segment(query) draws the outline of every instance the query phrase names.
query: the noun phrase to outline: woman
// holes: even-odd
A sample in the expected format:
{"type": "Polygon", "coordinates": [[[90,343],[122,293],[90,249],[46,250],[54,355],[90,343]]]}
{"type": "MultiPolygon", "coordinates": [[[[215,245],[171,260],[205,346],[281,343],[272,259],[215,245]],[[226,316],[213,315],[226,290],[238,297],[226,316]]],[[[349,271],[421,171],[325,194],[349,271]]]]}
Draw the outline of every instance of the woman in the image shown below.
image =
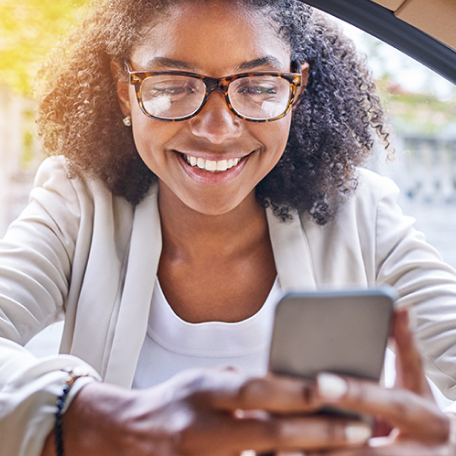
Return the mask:
{"type": "Polygon", "coordinates": [[[382,136],[382,113],[369,76],[348,41],[309,8],[295,1],[114,0],[100,3],[90,18],[48,65],[38,120],[47,151],[60,155],[45,162],[39,172],[29,206],[11,227],[2,243],[1,365],[2,407],[0,413],[2,454],[54,455],[52,427],[56,433],[57,454],[77,455],[231,454],[250,449],[260,452],[299,450],[344,454],[451,454],[450,418],[438,411],[430,398],[403,311],[398,314],[395,331],[404,390],[386,390],[368,383],[322,374],[315,385],[265,374],[273,301],[283,291],[332,285],[388,283],[397,287],[403,305],[413,305],[420,340],[430,374],[450,393],[455,383],[451,360],[456,346],[451,328],[434,317],[446,305],[445,316],[454,309],[455,277],[403,217],[394,202],[396,191],[387,180],[355,168],[371,152],[371,127],[382,136]],[[396,429],[389,438],[366,445],[371,430],[361,423],[318,418],[311,413],[326,403],[337,403],[353,410],[377,415],[396,429]],[[66,321],[60,356],[36,361],[21,346],[42,327],[64,314],[66,321]]]}

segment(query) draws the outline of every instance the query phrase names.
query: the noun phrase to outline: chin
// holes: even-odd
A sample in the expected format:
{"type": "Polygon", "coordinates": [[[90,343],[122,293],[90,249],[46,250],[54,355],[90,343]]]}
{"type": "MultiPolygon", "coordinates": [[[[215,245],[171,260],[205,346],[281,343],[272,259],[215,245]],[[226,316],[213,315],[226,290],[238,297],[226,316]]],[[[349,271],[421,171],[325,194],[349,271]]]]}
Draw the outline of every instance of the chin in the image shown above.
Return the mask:
{"type": "Polygon", "coordinates": [[[232,199],[228,201],[222,201],[218,198],[208,198],[206,201],[198,200],[187,201],[183,200],[184,204],[186,205],[194,211],[207,216],[221,216],[229,213],[239,207],[242,201],[236,201],[232,199]]]}
{"type": "Polygon", "coordinates": [[[194,206],[189,206],[196,212],[197,212],[202,215],[209,216],[222,216],[229,213],[230,212],[236,208],[232,206],[228,206],[220,207],[220,205],[206,205],[202,206],[200,205],[196,205],[194,206]]]}

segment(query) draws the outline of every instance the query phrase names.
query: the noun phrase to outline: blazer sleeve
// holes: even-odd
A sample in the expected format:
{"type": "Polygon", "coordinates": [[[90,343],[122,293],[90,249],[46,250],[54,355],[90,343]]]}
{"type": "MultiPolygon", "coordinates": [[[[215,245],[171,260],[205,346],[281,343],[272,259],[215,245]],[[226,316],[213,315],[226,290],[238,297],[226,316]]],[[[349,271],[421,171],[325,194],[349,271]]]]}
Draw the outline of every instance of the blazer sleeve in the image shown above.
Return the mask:
{"type": "MultiPolygon", "coordinates": [[[[67,355],[59,355],[38,360],[23,347],[34,335],[51,323],[62,319],[71,278],[72,262],[79,229],[81,195],[76,191],[71,179],[67,178],[62,159],[55,158],[46,160],[39,170],[28,206],[17,220],[12,223],[0,245],[0,456],[35,456],[41,453],[44,440],[52,427],[56,398],[62,392],[68,374],[62,370],[72,370],[87,373],[99,380],[98,374],[92,367],[75,357],[67,355]]],[[[78,388],[72,391],[72,398],[86,381],[77,381],[78,388]]]]}
{"type": "Polygon", "coordinates": [[[418,344],[424,358],[426,373],[448,398],[456,401],[456,272],[448,265],[443,262],[438,252],[426,242],[423,234],[413,228],[414,219],[403,215],[397,203],[399,190],[389,179],[383,178],[382,193],[377,206],[376,235],[376,259],[375,257],[377,283],[385,283],[393,286],[399,294],[398,306],[406,306],[411,308],[411,317],[418,344]]]}

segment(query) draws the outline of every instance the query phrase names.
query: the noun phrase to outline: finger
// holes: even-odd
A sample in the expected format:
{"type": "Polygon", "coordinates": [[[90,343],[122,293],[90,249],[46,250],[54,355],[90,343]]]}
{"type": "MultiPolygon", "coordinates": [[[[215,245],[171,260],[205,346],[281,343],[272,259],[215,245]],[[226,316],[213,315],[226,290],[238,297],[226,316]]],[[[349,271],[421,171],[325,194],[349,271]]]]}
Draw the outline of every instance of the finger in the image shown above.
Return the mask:
{"type": "Polygon", "coordinates": [[[321,404],[315,394],[315,389],[314,384],[297,379],[270,374],[265,377],[253,378],[241,378],[239,382],[231,383],[228,387],[226,382],[222,388],[216,387],[208,388],[204,394],[206,401],[214,408],[220,410],[234,410],[238,409],[247,410],[255,410],[257,409],[277,414],[294,413],[300,413],[314,411],[320,408],[321,404]]]}
{"type": "Polygon", "coordinates": [[[409,441],[393,441],[389,439],[380,438],[382,439],[371,439],[368,446],[352,448],[336,449],[315,453],[306,452],[306,456],[390,456],[447,456],[451,455],[448,449],[445,445],[428,445],[417,442],[409,441]]]}
{"type": "Polygon", "coordinates": [[[423,442],[442,442],[447,440],[449,433],[449,419],[438,408],[434,403],[407,390],[393,389],[386,389],[375,383],[351,378],[344,378],[331,374],[320,374],[317,378],[317,393],[323,402],[345,409],[363,414],[367,414],[380,417],[399,429],[402,434],[419,440],[423,442]]]}
{"type": "Polygon", "coordinates": [[[289,377],[270,374],[264,377],[250,377],[238,371],[225,369],[191,369],[183,372],[169,380],[166,384],[166,390],[173,390],[172,401],[189,401],[196,409],[219,410],[234,412],[239,409],[246,410],[262,410],[267,412],[283,414],[296,413],[304,413],[318,409],[321,405],[314,393],[314,382],[309,382],[289,377]]]}
{"type": "Polygon", "coordinates": [[[401,309],[395,312],[394,329],[393,329],[396,346],[396,360],[397,382],[400,386],[413,392],[429,399],[434,400],[433,395],[425,376],[421,356],[418,350],[411,331],[409,327],[408,309],[401,309]]]}
{"type": "Polygon", "coordinates": [[[391,432],[393,428],[392,428],[391,424],[387,422],[383,419],[376,417],[373,428],[373,436],[376,437],[388,436],[391,432]]]}
{"type": "Polygon", "coordinates": [[[363,423],[329,419],[320,417],[287,417],[271,416],[264,420],[249,419],[241,420],[229,419],[227,415],[221,414],[205,423],[197,423],[195,427],[182,432],[179,439],[178,453],[198,452],[198,454],[214,454],[215,450],[221,448],[228,454],[247,449],[253,450],[258,453],[264,453],[295,450],[318,450],[343,446],[364,444],[370,436],[371,432],[369,427],[363,423]]]}

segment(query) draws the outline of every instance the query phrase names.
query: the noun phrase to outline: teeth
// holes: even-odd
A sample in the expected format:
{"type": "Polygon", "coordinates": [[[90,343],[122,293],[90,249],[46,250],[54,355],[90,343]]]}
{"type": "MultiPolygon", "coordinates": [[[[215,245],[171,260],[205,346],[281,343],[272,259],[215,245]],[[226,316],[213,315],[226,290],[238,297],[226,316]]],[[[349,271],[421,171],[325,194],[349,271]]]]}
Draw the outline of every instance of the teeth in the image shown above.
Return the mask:
{"type": "Polygon", "coordinates": [[[199,158],[193,156],[185,155],[185,159],[187,163],[194,167],[197,166],[198,168],[213,172],[219,171],[220,172],[226,171],[239,163],[241,159],[239,158],[224,160],[217,161],[211,160],[206,160],[199,158]]]}
{"type": "Polygon", "coordinates": [[[206,164],[205,169],[209,171],[216,171],[217,167],[217,162],[215,161],[210,160],[206,160],[206,164]]]}
{"type": "Polygon", "coordinates": [[[228,167],[227,160],[222,160],[217,162],[217,171],[223,171],[227,170],[228,167]]]}

